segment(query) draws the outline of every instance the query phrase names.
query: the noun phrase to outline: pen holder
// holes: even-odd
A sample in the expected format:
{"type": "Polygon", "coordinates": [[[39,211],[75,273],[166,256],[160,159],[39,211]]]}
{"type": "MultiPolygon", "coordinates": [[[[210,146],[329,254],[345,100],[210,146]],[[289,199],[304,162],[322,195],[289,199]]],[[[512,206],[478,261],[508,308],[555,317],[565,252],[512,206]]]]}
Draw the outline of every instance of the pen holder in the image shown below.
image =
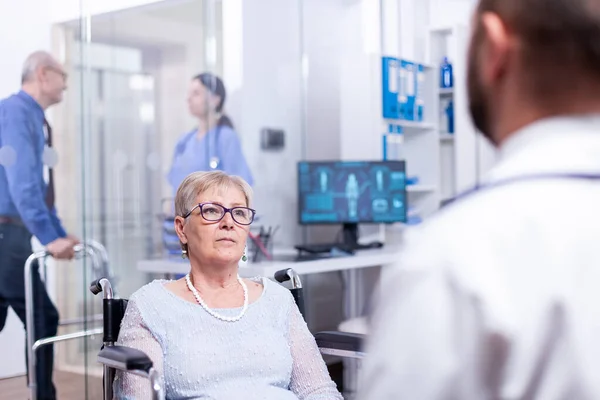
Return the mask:
{"type": "Polygon", "coordinates": [[[256,263],[264,261],[270,261],[272,258],[273,247],[273,243],[272,236],[263,234],[255,234],[251,233],[247,240],[247,251],[248,263],[256,263]]]}

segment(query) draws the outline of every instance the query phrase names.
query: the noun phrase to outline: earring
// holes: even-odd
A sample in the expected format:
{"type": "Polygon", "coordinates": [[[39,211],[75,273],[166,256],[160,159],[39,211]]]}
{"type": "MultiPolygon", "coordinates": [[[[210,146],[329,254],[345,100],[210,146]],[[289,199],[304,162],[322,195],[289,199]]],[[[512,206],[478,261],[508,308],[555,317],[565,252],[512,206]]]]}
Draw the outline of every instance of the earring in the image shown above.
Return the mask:
{"type": "Polygon", "coordinates": [[[187,258],[187,246],[183,247],[182,248],[181,253],[182,253],[181,255],[183,259],[187,258]]]}
{"type": "Polygon", "coordinates": [[[242,261],[246,262],[247,260],[246,251],[246,247],[244,247],[244,253],[243,251],[242,261]]]}

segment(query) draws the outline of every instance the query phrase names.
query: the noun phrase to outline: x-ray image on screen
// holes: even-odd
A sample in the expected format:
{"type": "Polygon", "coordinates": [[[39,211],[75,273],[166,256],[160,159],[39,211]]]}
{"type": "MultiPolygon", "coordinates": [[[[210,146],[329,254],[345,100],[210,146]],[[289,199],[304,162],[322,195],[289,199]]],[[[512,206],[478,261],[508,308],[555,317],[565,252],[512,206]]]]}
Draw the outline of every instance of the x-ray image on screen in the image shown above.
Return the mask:
{"type": "Polygon", "coordinates": [[[321,191],[322,193],[326,193],[328,189],[328,178],[327,171],[323,170],[321,170],[319,174],[320,178],[320,183],[321,191]]]}
{"type": "Polygon", "coordinates": [[[383,171],[380,169],[379,168],[376,172],[377,190],[381,192],[382,190],[383,192],[383,171]]]}
{"type": "Polygon", "coordinates": [[[406,222],[406,186],[405,165],[404,161],[376,162],[363,162],[299,162],[298,167],[299,199],[299,217],[301,223],[309,224],[330,223],[353,223],[366,222],[383,223],[406,222]]]}
{"type": "Polygon", "coordinates": [[[358,200],[360,195],[359,190],[358,181],[355,174],[351,173],[348,176],[346,183],[346,196],[348,203],[348,214],[350,219],[355,219],[358,214],[358,200]]]}

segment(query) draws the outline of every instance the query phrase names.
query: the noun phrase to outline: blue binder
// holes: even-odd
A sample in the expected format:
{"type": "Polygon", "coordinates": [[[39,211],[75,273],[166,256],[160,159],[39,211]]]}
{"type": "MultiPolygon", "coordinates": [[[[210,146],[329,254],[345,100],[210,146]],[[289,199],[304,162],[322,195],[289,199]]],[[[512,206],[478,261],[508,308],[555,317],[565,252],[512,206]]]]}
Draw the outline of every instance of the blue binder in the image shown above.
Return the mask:
{"type": "Polygon", "coordinates": [[[405,60],[401,60],[401,94],[400,101],[401,103],[400,108],[404,111],[400,118],[409,121],[415,121],[416,78],[416,65],[412,62],[405,60]]]}
{"type": "Polygon", "coordinates": [[[401,111],[398,102],[398,95],[400,82],[399,81],[399,70],[400,64],[398,59],[391,57],[382,57],[382,92],[383,96],[382,101],[382,113],[384,119],[399,119],[401,115],[401,111]]]}
{"type": "Polygon", "coordinates": [[[425,85],[425,67],[421,64],[417,64],[416,85],[416,121],[421,122],[424,120],[424,105],[425,99],[424,101],[425,85]]]}

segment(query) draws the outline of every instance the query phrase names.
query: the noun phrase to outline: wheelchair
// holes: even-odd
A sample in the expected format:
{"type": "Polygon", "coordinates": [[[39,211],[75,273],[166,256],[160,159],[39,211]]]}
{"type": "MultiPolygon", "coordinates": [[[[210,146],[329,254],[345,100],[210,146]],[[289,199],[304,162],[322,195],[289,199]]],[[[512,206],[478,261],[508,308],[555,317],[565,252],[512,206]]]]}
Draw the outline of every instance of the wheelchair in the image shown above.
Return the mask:
{"type": "MultiPolygon", "coordinates": [[[[152,400],[165,400],[165,392],[157,371],[153,368],[153,364],[149,357],[142,351],[129,347],[114,345],[117,341],[121,324],[129,300],[115,298],[110,280],[103,278],[94,281],[89,287],[94,296],[103,293],[103,345],[97,357],[98,362],[103,365],[103,391],[105,400],[113,400],[113,383],[117,369],[123,371],[147,378],[152,389],[152,400]]],[[[365,354],[362,349],[364,337],[358,334],[327,331],[315,333],[315,339],[321,354],[349,358],[363,358],[365,354]]],[[[292,269],[285,269],[275,273],[274,279],[280,283],[291,282],[291,293],[302,315],[305,311],[302,285],[299,275],[292,269]]]]}

